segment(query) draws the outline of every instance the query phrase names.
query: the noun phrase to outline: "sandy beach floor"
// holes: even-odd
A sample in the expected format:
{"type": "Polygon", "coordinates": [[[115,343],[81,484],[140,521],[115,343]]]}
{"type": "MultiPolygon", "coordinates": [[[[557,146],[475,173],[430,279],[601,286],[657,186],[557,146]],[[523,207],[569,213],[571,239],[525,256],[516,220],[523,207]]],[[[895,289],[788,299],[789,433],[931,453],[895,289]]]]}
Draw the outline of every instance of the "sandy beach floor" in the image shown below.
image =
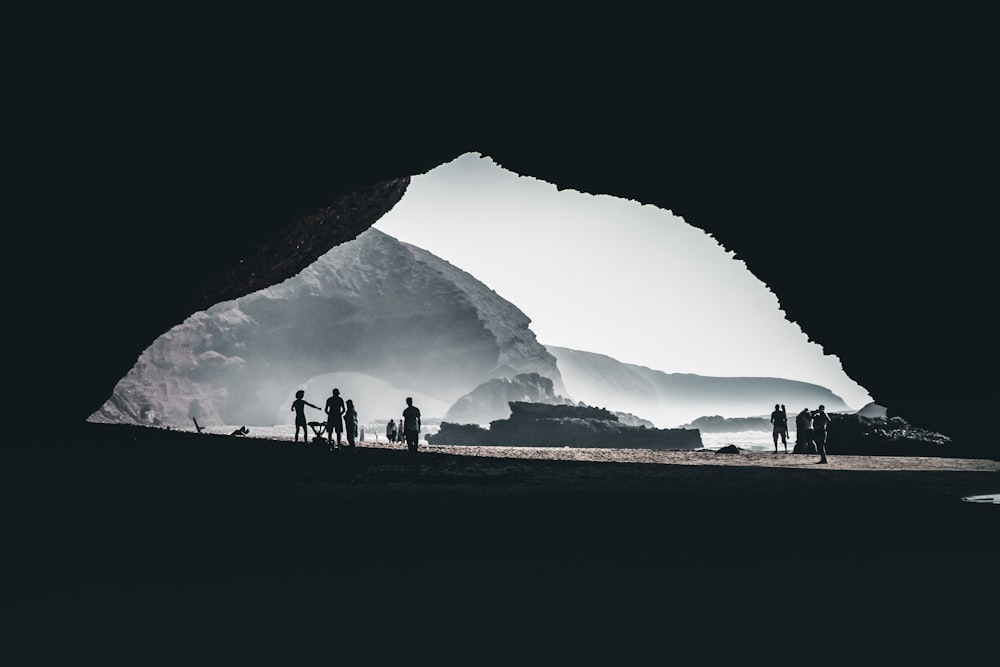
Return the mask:
{"type": "MultiPolygon", "coordinates": [[[[693,465],[777,468],[805,468],[815,466],[820,458],[815,455],[796,455],[782,451],[776,452],[742,451],[738,453],[719,453],[713,450],[670,451],[666,450],[625,449],[514,447],[440,446],[420,444],[420,452],[464,456],[534,460],[579,461],[676,465],[693,465]]],[[[1000,472],[1000,461],[985,459],[970,459],[935,457],[857,456],[831,456],[827,465],[829,470],[874,471],[967,471],[1000,472]]],[[[403,449],[398,445],[366,442],[361,445],[366,448],[391,449],[403,449]]]]}
{"type": "Polygon", "coordinates": [[[223,619],[243,636],[249,626],[265,633],[287,618],[334,617],[372,629],[398,619],[401,604],[417,620],[432,610],[436,623],[419,625],[426,633],[488,616],[496,622],[554,623],[577,613],[627,615],[654,604],[652,617],[708,626],[740,618],[762,628],[774,612],[784,624],[836,602],[853,605],[852,623],[923,622],[932,607],[946,609],[967,628],[1000,600],[995,568],[1000,556],[1000,507],[961,499],[1000,491],[1000,461],[983,459],[831,456],[829,465],[816,465],[817,456],[748,452],[424,446],[412,462],[401,445],[365,443],[353,453],[285,441],[90,425],[74,437],[46,447],[13,446],[0,451],[0,523],[5,556],[0,605],[7,628],[85,628],[87,642],[109,631],[176,636],[176,627],[216,627],[223,619]]]}

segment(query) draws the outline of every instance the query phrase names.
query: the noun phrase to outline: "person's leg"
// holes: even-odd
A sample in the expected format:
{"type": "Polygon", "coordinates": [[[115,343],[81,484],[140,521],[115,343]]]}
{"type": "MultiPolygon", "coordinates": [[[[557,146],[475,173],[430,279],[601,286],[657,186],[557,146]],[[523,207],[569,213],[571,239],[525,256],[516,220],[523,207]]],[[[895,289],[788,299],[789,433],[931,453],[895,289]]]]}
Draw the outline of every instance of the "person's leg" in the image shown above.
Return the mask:
{"type": "Polygon", "coordinates": [[[821,433],[817,434],[816,442],[817,446],[817,450],[821,457],[820,463],[827,463],[827,457],[825,445],[826,437],[825,431],[821,433]]]}

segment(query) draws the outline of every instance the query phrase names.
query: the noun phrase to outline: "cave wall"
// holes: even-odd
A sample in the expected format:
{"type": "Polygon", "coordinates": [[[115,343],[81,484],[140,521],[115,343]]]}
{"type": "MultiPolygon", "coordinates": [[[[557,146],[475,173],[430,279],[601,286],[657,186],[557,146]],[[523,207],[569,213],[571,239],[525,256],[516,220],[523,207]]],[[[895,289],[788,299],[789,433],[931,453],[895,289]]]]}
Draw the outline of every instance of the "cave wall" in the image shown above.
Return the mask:
{"type": "MultiPolygon", "coordinates": [[[[510,76],[502,69],[475,70],[474,76],[422,77],[358,68],[350,95],[327,79],[288,75],[266,82],[249,66],[220,74],[200,61],[175,58],[123,84],[116,61],[90,75],[79,104],[51,106],[41,133],[27,133],[25,170],[40,169],[9,246],[27,252],[18,258],[10,305],[18,315],[11,348],[25,360],[11,378],[20,391],[55,404],[45,418],[57,429],[69,429],[100,406],[151,340],[198,309],[286,278],[333,245],[358,235],[403,196],[407,180],[467,151],[479,151],[511,170],[580,191],[619,196],[666,208],[716,237],[775,292],[788,318],[796,322],[881,403],[910,422],[959,438],[979,435],[960,415],[991,410],[998,397],[992,323],[995,204],[986,156],[995,155],[995,105],[981,95],[982,59],[960,57],[893,34],[892,50],[877,30],[843,46],[840,36],[811,34],[775,59],[751,48],[666,69],[664,60],[602,62],[602,69],[567,58],[510,76]],[[234,80],[255,92],[248,99],[234,80]]],[[[133,49],[120,67],[135,68],[144,54],[133,49]]]]}

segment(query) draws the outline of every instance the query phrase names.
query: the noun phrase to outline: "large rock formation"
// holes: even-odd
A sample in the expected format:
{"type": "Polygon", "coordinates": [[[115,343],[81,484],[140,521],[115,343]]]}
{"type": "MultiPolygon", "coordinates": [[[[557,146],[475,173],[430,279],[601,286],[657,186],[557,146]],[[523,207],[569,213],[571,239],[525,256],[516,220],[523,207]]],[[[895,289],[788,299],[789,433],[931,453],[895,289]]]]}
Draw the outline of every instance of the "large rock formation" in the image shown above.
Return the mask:
{"type": "Polygon", "coordinates": [[[438,433],[427,437],[428,444],[441,445],[619,448],[668,449],[699,449],[703,446],[698,429],[660,429],[622,424],[614,413],[604,409],[587,406],[557,405],[511,401],[509,418],[491,421],[488,429],[472,424],[442,423],[438,433]]]}
{"type": "Polygon", "coordinates": [[[556,357],[568,392],[577,400],[615,410],[631,411],[664,426],[680,426],[706,414],[728,417],[769,414],[775,404],[814,406],[823,404],[831,411],[847,410],[843,400],[828,389],[811,383],[778,378],[752,377],[715,377],[666,372],[632,364],[623,363],[609,356],[549,345],[547,349],[556,357]]]}
{"type": "Polygon", "coordinates": [[[279,284],[198,312],[154,341],[92,420],[167,425],[190,425],[193,417],[203,424],[269,425],[291,421],[289,406],[295,389],[308,388],[307,400],[322,406],[331,389],[337,385],[345,398],[353,398],[361,414],[386,417],[400,412],[407,394],[416,397],[428,416],[441,416],[445,407],[488,379],[515,377],[527,371],[550,394],[562,386],[555,360],[536,340],[525,314],[465,272],[423,250],[371,228],[354,240],[336,247],[295,276],[279,284]]]}
{"type": "MultiPolygon", "coordinates": [[[[828,454],[880,456],[917,456],[959,457],[971,455],[978,449],[967,444],[957,444],[944,434],[915,426],[898,417],[867,417],[856,414],[830,414],[831,421],[827,428],[828,436],[826,447],[828,454]]],[[[804,446],[797,442],[792,450],[796,453],[804,453],[804,446]]]]}
{"type": "Polygon", "coordinates": [[[548,404],[574,404],[571,400],[556,393],[552,380],[537,373],[518,374],[512,378],[497,378],[489,380],[458,399],[448,410],[444,417],[448,422],[463,424],[487,424],[495,420],[506,418],[510,413],[509,402],[528,402],[548,404]]]}

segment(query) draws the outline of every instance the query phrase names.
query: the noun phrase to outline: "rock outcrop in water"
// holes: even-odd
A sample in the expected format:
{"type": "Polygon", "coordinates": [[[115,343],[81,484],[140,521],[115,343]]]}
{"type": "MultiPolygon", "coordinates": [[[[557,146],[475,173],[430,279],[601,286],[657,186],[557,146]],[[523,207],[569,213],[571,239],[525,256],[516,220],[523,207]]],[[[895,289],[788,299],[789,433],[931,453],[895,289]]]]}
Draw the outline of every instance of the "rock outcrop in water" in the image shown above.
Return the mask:
{"type": "Polygon", "coordinates": [[[695,428],[704,433],[731,433],[747,431],[771,431],[773,426],[768,418],[757,417],[725,418],[718,415],[700,417],[687,424],[682,425],[681,428],[695,428]]]}
{"type": "Polygon", "coordinates": [[[699,431],[695,429],[661,429],[631,426],[621,423],[613,412],[601,408],[521,402],[511,402],[509,419],[492,421],[488,429],[473,425],[443,422],[438,433],[427,438],[429,444],[442,445],[621,448],[669,449],[700,449],[702,445],[699,431]]]}
{"type": "Polygon", "coordinates": [[[557,405],[573,405],[572,400],[556,394],[552,380],[537,373],[518,374],[512,378],[497,378],[489,380],[457,400],[449,409],[443,418],[449,422],[464,424],[485,424],[510,416],[510,402],[527,402],[557,405]]]}
{"type": "MultiPolygon", "coordinates": [[[[488,380],[530,373],[546,380],[549,392],[564,392],[556,360],[536,339],[527,316],[469,274],[427,252],[371,228],[352,241],[336,247],[294,277],[279,284],[199,312],[155,340],[116,387],[112,396],[91,419],[97,421],[189,426],[193,416],[202,424],[268,425],[287,421],[291,394],[312,378],[335,373],[365,375],[367,386],[382,383],[385,404],[359,404],[359,411],[371,416],[398,414],[406,395],[423,395],[446,406],[488,380]]],[[[322,405],[332,386],[317,392],[310,390],[306,400],[322,405]]],[[[339,387],[348,398],[351,387],[339,387]]]]}

